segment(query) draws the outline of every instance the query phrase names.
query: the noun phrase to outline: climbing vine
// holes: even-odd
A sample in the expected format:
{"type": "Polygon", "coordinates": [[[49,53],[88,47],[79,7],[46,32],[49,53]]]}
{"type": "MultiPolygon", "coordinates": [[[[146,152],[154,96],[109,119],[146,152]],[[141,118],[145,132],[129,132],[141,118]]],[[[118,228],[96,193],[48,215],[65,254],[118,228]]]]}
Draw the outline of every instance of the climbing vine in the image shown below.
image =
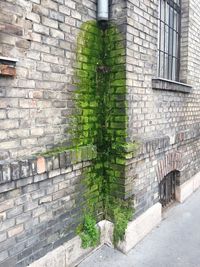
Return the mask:
{"type": "Polygon", "coordinates": [[[131,199],[125,201],[125,163],[127,157],[133,156],[135,145],[127,143],[127,118],[126,111],[127,107],[126,96],[125,50],[123,43],[123,38],[117,29],[114,25],[108,25],[107,29],[102,29],[94,20],[83,24],[77,42],[77,54],[76,77],[75,84],[77,88],[74,97],[76,105],[76,111],[73,122],[76,127],[71,128],[75,130],[72,134],[74,143],[77,147],[92,144],[97,147],[97,156],[90,166],[84,174],[83,182],[84,190],[84,202],[83,206],[84,214],[82,222],[77,229],[77,233],[81,236],[83,248],[98,245],[99,232],[95,225],[99,219],[104,218],[112,221],[114,224],[113,240],[115,245],[123,239],[128,222],[133,217],[133,209],[131,199]]]}

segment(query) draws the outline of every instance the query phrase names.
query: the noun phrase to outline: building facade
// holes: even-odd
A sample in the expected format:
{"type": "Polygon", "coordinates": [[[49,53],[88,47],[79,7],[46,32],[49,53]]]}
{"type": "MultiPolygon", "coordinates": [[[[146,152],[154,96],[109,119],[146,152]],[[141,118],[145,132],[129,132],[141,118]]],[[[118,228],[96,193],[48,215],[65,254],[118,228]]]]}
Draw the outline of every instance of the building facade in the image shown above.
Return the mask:
{"type": "MultiPolygon", "coordinates": [[[[82,198],[83,190],[81,183],[85,172],[101,154],[97,143],[89,141],[78,148],[57,150],[48,154],[55,147],[61,145],[67,147],[71,142],[71,118],[75,110],[75,101],[73,93],[77,90],[77,79],[76,70],[87,71],[84,58],[77,62],[78,35],[85,31],[90,33],[89,37],[94,43],[93,48],[97,50],[95,40],[99,40],[98,33],[82,27],[89,21],[96,21],[97,4],[95,0],[1,0],[0,6],[0,184],[0,266],[45,266],[50,263],[54,266],[71,266],[92,249],[80,249],[80,241],[76,236],[76,230],[83,212],[82,198]]],[[[110,71],[109,102],[114,103],[112,107],[116,113],[114,119],[109,119],[109,126],[111,146],[116,143],[124,144],[120,138],[124,137],[129,146],[122,155],[117,149],[112,150],[114,161],[109,162],[121,180],[117,189],[122,195],[122,200],[130,199],[134,205],[135,215],[128,229],[129,235],[118,247],[126,253],[143,235],[135,237],[134,221],[138,220],[146,228],[137,230],[147,234],[161,217],[161,202],[164,206],[172,198],[182,201],[200,185],[199,175],[200,167],[199,161],[200,145],[200,99],[199,95],[200,83],[200,33],[200,0],[111,0],[109,4],[109,19],[119,33],[114,42],[115,34],[111,31],[111,38],[107,37],[109,55],[103,63],[108,62],[109,67],[102,65],[104,74],[110,71]],[[137,143],[137,150],[131,150],[129,145],[137,143]],[[115,63],[122,71],[113,71],[115,63]],[[128,118],[126,122],[115,119],[124,117],[128,118]]],[[[105,219],[102,213],[102,200],[99,196],[95,204],[99,213],[99,221],[105,219]]],[[[104,228],[101,243],[108,242],[104,228]]],[[[99,112],[94,103],[92,117],[99,112]]],[[[95,58],[90,53],[88,58],[95,58]]],[[[99,187],[93,190],[98,193],[99,187]]]]}

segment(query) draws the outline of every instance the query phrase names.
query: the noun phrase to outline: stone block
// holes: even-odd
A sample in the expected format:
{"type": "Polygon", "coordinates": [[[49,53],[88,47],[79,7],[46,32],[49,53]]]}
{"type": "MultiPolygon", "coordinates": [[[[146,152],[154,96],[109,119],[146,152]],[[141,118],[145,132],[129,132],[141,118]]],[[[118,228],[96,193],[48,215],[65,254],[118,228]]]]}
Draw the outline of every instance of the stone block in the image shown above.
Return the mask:
{"type": "Polygon", "coordinates": [[[24,178],[30,176],[30,170],[29,161],[27,160],[23,160],[25,161],[21,161],[20,164],[20,178],[24,178]]]}
{"type": "Polygon", "coordinates": [[[37,159],[37,173],[40,174],[44,173],[46,170],[46,165],[45,158],[43,157],[41,157],[37,159]]]}
{"type": "Polygon", "coordinates": [[[162,218],[161,214],[162,208],[160,203],[157,203],[146,211],[141,215],[137,218],[131,222],[128,223],[128,226],[126,230],[124,241],[120,242],[117,246],[117,248],[121,251],[126,254],[139,242],[155,227],[160,223],[162,218]]]}
{"type": "Polygon", "coordinates": [[[188,197],[200,187],[200,172],[194,175],[194,176],[184,183],[179,186],[176,187],[176,200],[180,202],[181,203],[185,201],[188,197]]]}
{"type": "Polygon", "coordinates": [[[6,164],[2,164],[4,165],[0,165],[0,183],[5,183],[11,181],[11,172],[10,165],[6,164]]]}

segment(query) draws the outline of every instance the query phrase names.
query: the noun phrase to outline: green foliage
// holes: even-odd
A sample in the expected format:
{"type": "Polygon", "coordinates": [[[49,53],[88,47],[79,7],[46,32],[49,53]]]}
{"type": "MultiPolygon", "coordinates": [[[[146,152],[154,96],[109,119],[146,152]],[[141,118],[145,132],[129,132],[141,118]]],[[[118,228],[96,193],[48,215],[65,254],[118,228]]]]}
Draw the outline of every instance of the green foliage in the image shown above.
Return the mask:
{"type": "Polygon", "coordinates": [[[124,239],[125,231],[127,227],[128,223],[132,218],[133,214],[133,210],[132,205],[130,202],[131,201],[124,201],[120,199],[114,198],[110,198],[107,209],[108,214],[107,215],[110,220],[113,221],[114,225],[113,240],[114,245],[117,245],[118,242],[123,240],[124,239]]]}
{"type": "Polygon", "coordinates": [[[82,242],[82,246],[83,248],[94,247],[98,245],[100,240],[100,232],[98,228],[96,226],[96,221],[91,215],[87,214],[84,217],[82,225],[81,223],[77,229],[77,234],[79,234],[81,238],[82,242]]]}
{"type": "Polygon", "coordinates": [[[77,61],[75,67],[76,73],[74,81],[75,90],[71,97],[75,104],[74,113],[67,117],[70,124],[68,131],[71,135],[71,140],[67,140],[70,145],[63,144],[44,153],[40,154],[45,157],[57,156],[61,153],[65,153],[69,164],[73,164],[78,162],[92,159],[92,165],[85,170],[82,180],[81,197],[84,200],[79,204],[84,213],[83,221],[76,230],[82,240],[82,248],[95,247],[99,242],[100,238],[100,234],[99,230],[96,226],[96,222],[101,218],[105,218],[114,222],[114,232],[113,237],[115,245],[123,239],[128,222],[133,217],[133,209],[131,201],[124,201],[125,166],[126,160],[132,158],[137,148],[137,143],[127,143],[127,130],[128,120],[126,112],[127,111],[126,90],[126,80],[125,57],[126,53],[123,42],[123,38],[117,29],[114,25],[109,25],[107,29],[103,31],[95,21],[90,21],[83,24],[77,41],[77,51],[76,55],[77,61]]]}
{"type": "Polygon", "coordinates": [[[123,43],[123,38],[117,29],[114,25],[109,25],[106,30],[102,30],[94,20],[83,24],[77,41],[77,54],[76,75],[75,84],[77,89],[74,93],[74,98],[76,106],[72,128],[73,144],[78,147],[85,145],[94,144],[97,148],[97,158],[93,160],[92,165],[84,174],[83,185],[85,189],[84,194],[84,207],[85,215],[83,219],[83,224],[78,228],[78,232],[82,240],[82,245],[84,248],[95,245],[99,236],[95,226],[96,223],[102,214],[114,223],[114,244],[122,240],[128,223],[132,216],[133,210],[129,202],[121,200],[124,196],[124,192],[122,192],[122,179],[124,181],[126,159],[133,156],[134,145],[127,145],[127,125],[128,121],[126,113],[127,108],[126,91],[125,49],[123,43]]]}

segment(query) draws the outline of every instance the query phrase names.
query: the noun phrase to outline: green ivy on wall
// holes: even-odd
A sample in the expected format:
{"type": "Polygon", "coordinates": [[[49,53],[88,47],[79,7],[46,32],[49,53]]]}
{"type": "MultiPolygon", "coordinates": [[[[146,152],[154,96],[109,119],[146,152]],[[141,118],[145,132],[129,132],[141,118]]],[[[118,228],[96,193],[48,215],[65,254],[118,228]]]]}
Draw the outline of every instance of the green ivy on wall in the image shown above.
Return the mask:
{"type": "Polygon", "coordinates": [[[74,97],[76,105],[76,112],[73,122],[76,127],[73,127],[73,142],[76,147],[92,144],[97,147],[97,158],[93,160],[92,165],[84,174],[83,183],[85,190],[84,197],[85,201],[83,207],[85,215],[82,224],[78,227],[77,232],[81,238],[83,247],[93,246],[98,244],[99,232],[95,225],[98,220],[102,218],[110,220],[114,223],[114,234],[113,238],[114,244],[123,239],[128,222],[133,217],[133,211],[132,202],[123,200],[125,195],[125,164],[127,156],[133,156],[133,152],[135,148],[135,144],[129,144],[126,142],[127,138],[127,122],[126,81],[125,58],[125,50],[123,42],[123,37],[115,26],[110,24],[107,28],[103,30],[96,21],[90,21],[83,24],[77,42],[76,86],[77,88],[74,97]]]}

